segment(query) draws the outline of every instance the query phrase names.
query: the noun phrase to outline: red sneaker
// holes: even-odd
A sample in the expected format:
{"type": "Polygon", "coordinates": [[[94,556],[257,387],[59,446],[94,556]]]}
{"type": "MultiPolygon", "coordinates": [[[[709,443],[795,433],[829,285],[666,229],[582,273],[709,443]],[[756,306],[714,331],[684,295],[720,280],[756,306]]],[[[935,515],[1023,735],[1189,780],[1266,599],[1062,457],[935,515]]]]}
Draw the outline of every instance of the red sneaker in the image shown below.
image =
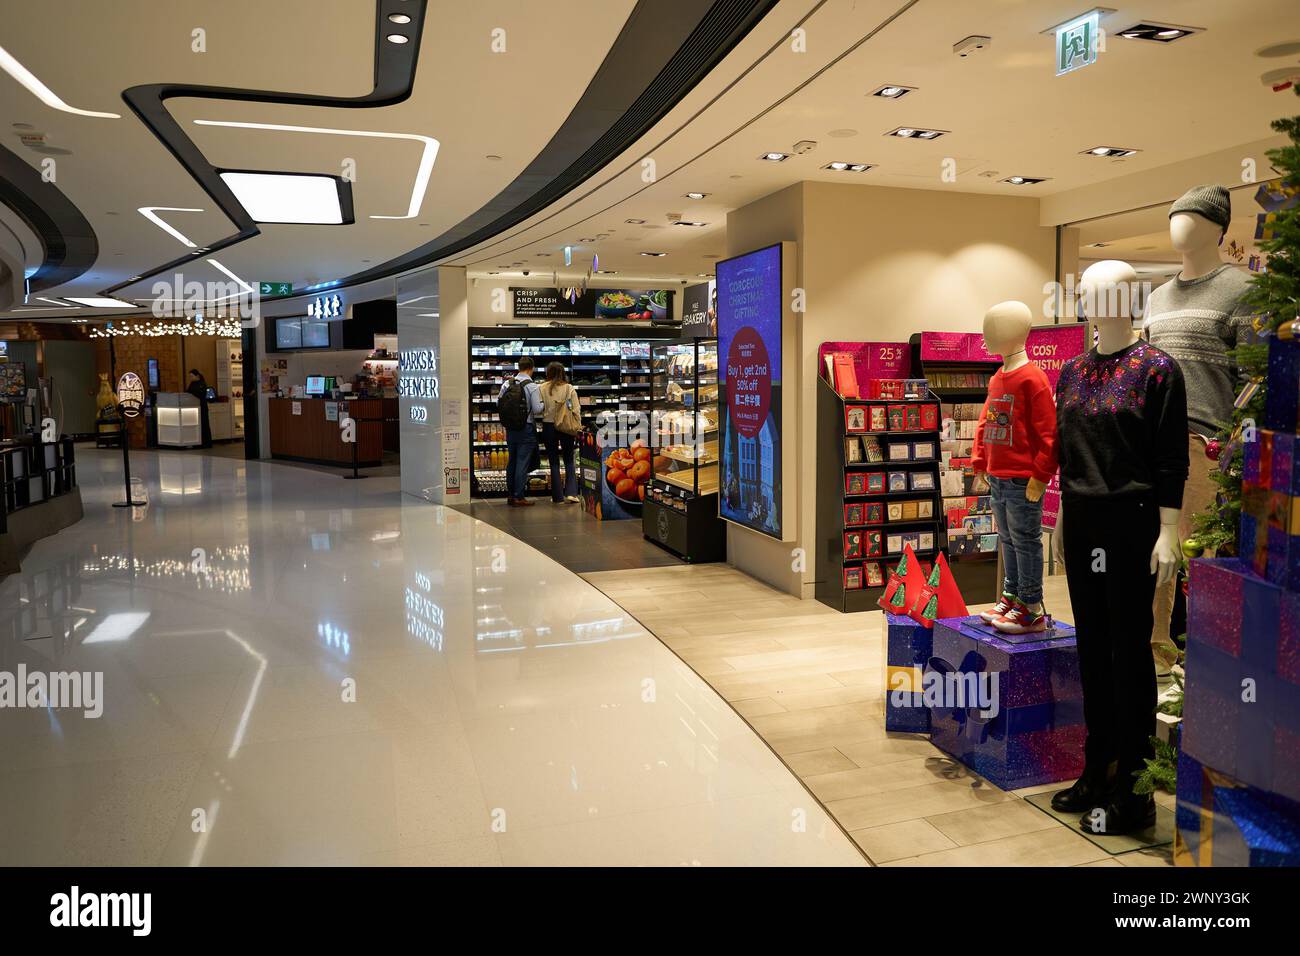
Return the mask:
{"type": "Polygon", "coordinates": [[[987,624],[993,624],[997,621],[1001,620],[1015,607],[1016,602],[1013,596],[1004,593],[992,608],[980,613],[979,617],[987,624]]]}
{"type": "Polygon", "coordinates": [[[993,622],[993,626],[1003,633],[1018,634],[1045,632],[1048,628],[1050,619],[1040,603],[1038,611],[1032,610],[1018,600],[1009,613],[1001,619],[993,622]]]}

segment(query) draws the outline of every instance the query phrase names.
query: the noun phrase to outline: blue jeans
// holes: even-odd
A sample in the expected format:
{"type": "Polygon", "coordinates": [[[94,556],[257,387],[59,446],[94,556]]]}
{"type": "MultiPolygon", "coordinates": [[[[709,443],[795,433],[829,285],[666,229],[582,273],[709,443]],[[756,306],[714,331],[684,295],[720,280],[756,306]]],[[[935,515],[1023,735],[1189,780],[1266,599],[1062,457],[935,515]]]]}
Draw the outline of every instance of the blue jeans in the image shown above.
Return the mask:
{"type": "Polygon", "coordinates": [[[575,468],[575,437],[561,432],[551,423],[542,423],[542,438],[547,448],[549,460],[551,493],[553,501],[562,502],[566,496],[577,497],[579,487],[578,474],[575,468]],[[564,465],[564,483],[560,478],[560,465],[562,457],[564,465]]]}
{"type": "Polygon", "coordinates": [[[1041,532],[1042,514],[1042,499],[1030,503],[1026,498],[1028,478],[1001,479],[989,474],[992,507],[999,534],[1005,573],[1003,590],[1031,608],[1042,601],[1043,560],[1041,532]]]}
{"type": "Polygon", "coordinates": [[[530,421],[523,429],[506,431],[508,458],[506,472],[506,484],[508,497],[512,499],[521,499],[525,497],[528,487],[528,476],[537,453],[538,447],[537,434],[534,426],[530,421]]]}

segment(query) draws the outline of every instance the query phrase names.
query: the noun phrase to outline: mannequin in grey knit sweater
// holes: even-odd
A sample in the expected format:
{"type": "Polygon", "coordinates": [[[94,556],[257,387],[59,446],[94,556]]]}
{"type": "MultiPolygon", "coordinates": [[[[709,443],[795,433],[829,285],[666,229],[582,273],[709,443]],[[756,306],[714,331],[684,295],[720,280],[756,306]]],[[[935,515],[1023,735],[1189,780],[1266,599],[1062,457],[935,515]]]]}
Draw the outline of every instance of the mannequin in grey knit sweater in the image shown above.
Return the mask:
{"type": "MultiPolygon", "coordinates": [[[[1191,516],[1210,507],[1217,489],[1209,477],[1213,464],[1205,455],[1207,441],[1231,418],[1233,404],[1243,382],[1238,368],[1227,351],[1250,340],[1253,334],[1253,314],[1245,302],[1250,283],[1249,273],[1221,261],[1219,249],[1231,218],[1230,196],[1224,186],[1211,185],[1191,188],[1170,209],[1170,232],[1174,247],[1181,253],[1184,265],[1177,276],[1149,294],[1143,329],[1153,345],[1175,358],[1186,381],[1191,471],[1185,490],[1179,535],[1185,540],[1193,531],[1191,516]]],[[[1176,652],[1168,633],[1174,595],[1172,586],[1157,591],[1152,642],[1159,673],[1168,673],[1176,652]]]]}

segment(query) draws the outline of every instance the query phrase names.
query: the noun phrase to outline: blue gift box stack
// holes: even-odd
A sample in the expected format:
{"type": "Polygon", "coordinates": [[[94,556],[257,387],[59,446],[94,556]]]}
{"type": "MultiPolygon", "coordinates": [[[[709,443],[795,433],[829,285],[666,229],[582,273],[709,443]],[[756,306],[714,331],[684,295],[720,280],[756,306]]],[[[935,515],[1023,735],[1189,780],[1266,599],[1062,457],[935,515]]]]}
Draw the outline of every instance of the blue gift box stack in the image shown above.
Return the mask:
{"type": "Polygon", "coordinates": [[[885,731],[920,733],[930,733],[930,713],[925,705],[921,691],[923,671],[931,656],[932,642],[932,631],[907,615],[897,615],[885,612],[885,731]]]}
{"type": "Polygon", "coordinates": [[[995,635],[977,616],[936,620],[934,627],[932,653],[924,679],[944,680],[947,687],[964,687],[965,701],[949,697],[930,710],[931,742],[997,786],[1008,790],[1076,778],[1082,772],[1085,731],[1082,695],[1074,628],[1057,621],[1052,639],[1013,644],[995,635]],[[973,693],[982,684],[986,695],[983,701],[972,700],[973,693]]]}
{"type": "Polygon", "coordinates": [[[1185,695],[1178,771],[1175,861],[1183,865],[1300,865],[1300,497],[1300,445],[1296,438],[1300,383],[1300,342],[1271,339],[1265,419],[1253,440],[1244,443],[1243,494],[1239,559],[1195,559],[1191,566],[1188,606],[1185,695]]]}

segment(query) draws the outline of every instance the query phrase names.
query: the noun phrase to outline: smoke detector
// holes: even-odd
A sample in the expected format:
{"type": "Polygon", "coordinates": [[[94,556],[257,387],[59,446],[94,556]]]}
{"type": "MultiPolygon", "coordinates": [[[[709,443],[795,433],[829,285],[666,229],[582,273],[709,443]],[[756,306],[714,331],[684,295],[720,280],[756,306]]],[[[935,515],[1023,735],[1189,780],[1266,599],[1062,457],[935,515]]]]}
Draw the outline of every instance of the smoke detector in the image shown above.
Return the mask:
{"type": "Polygon", "coordinates": [[[973,35],[960,41],[953,46],[953,52],[963,59],[991,46],[992,38],[987,36],[973,35]]]}

